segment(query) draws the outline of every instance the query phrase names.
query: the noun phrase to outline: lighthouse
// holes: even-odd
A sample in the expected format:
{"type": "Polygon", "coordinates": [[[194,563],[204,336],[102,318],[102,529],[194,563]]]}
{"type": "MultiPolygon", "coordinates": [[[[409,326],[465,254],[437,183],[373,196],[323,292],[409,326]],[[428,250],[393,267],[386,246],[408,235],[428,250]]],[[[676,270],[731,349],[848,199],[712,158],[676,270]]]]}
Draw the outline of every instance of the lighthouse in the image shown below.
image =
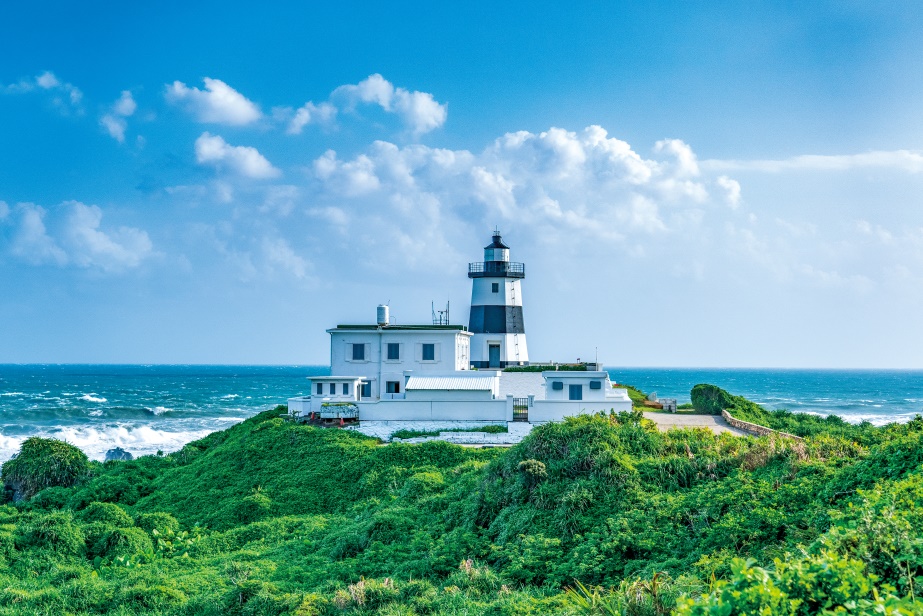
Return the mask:
{"type": "Polygon", "coordinates": [[[499,229],[493,232],[492,243],[484,248],[484,261],[469,263],[468,275],[472,282],[472,297],[468,331],[473,335],[470,341],[470,364],[476,368],[495,368],[500,369],[510,366],[529,365],[523,316],[521,281],[525,276],[524,264],[509,261],[509,247],[503,243],[499,229]]]}

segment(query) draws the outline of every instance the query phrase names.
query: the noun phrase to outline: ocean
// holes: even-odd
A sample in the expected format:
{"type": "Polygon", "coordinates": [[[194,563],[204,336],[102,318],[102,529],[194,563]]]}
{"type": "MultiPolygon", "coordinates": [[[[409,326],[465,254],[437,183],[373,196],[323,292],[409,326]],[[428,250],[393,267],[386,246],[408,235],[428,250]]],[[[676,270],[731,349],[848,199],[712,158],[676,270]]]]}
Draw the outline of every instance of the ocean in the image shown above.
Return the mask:
{"type": "MultiPolygon", "coordinates": [[[[120,446],[136,456],[177,449],[189,442],[226,427],[296,396],[310,393],[306,376],[330,374],[327,366],[67,365],[0,365],[0,462],[9,459],[27,437],[35,435],[65,440],[83,449],[93,459],[103,459],[107,450],[120,446]]],[[[689,401],[689,391],[695,383],[710,382],[772,409],[785,408],[798,412],[836,414],[851,422],[869,421],[877,425],[906,420],[923,411],[923,371],[732,369],[613,368],[609,370],[614,381],[630,384],[664,398],[677,398],[680,403],[689,401]]]]}

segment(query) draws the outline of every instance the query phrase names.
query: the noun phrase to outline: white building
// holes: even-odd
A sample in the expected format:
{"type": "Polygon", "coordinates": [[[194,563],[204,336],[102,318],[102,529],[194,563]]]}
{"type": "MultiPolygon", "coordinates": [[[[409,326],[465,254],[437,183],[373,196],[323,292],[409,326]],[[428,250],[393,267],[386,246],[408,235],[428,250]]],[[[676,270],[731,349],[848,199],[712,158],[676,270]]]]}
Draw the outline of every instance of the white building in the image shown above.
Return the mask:
{"type": "Polygon", "coordinates": [[[426,429],[508,424],[511,431],[580,414],[632,410],[626,389],[615,389],[606,371],[548,371],[540,373],[502,372],[503,368],[528,364],[520,284],[524,274],[524,264],[509,262],[509,249],[496,231],[491,244],[485,250],[485,261],[469,264],[469,276],[472,280],[472,302],[469,325],[391,325],[388,306],[379,306],[375,324],[339,325],[326,331],[330,334],[331,376],[311,377],[311,395],[289,399],[289,412],[318,419],[359,422],[359,430],[381,436],[403,428],[426,429]]]}
{"type": "Polygon", "coordinates": [[[355,375],[365,378],[360,393],[360,399],[397,399],[404,396],[404,371],[411,371],[415,374],[443,373],[468,370],[470,360],[470,334],[462,325],[390,325],[386,322],[373,325],[340,325],[327,331],[331,337],[330,361],[331,374],[355,375]]]}

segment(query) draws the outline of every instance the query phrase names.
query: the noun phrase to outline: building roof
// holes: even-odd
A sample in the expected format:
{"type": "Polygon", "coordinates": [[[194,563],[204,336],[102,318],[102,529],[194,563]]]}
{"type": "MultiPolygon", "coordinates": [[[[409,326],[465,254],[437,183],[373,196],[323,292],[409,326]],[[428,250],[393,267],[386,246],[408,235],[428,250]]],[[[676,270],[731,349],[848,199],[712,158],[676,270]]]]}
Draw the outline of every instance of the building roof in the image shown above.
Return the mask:
{"type": "Polygon", "coordinates": [[[393,331],[414,331],[437,330],[444,331],[448,330],[463,331],[467,331],[467,327],[463,325],[388,325],[380,326],[376,324],[339,324],[334,328],[326,331],[343,330],[374,331],[374,330],[393,331]]]}
{"type": "Polygon", "coordinates": [[[494,376],[409,376],[404,390],[461,390],[492,391],[496,377],[494,376]]]}

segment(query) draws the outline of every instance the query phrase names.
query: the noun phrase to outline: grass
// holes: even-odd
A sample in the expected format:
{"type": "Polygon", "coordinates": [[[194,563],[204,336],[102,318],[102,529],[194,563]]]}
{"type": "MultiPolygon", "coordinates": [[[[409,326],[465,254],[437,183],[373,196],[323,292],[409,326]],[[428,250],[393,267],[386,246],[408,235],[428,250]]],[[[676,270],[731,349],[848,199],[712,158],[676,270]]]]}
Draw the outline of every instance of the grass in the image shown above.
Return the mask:
{"type": "Polygon", "coordinates": [[[427,431],[406,429],[398,430],[391,435],[391,438],[406,439],[424,437],[438,437],[441,432],[479,432],[492,434],[507,433],[509,429],[504,425],[489,425],[475,428],[457,428],[433,431],[427,431]]]}

